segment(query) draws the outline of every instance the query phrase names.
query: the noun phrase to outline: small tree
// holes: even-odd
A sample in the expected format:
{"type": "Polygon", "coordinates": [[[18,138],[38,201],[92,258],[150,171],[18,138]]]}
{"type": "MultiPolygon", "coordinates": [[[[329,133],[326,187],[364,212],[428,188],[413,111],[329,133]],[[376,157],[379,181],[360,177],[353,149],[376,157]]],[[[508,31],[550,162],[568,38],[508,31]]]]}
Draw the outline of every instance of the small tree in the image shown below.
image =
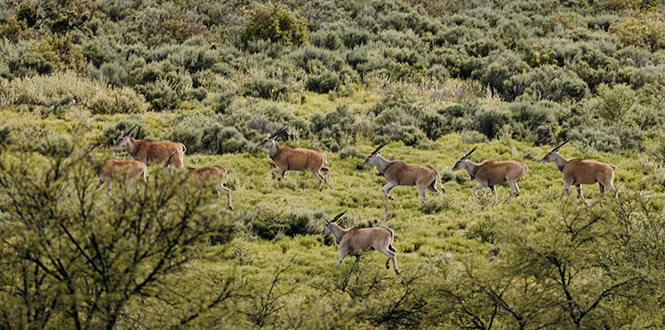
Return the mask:
{"type": "Polygon", "coordinates": [[[269,3],[265,5],[257,5],[249,15],[246,22],[242,40],[246,43],[257,40],[267,40],[280,43],[287,45],[299,45],[309,42],[309,36],[307,23],[303,18],[298,18],[287,8],[279,4],[269,3]]]}
{"type": "MultiPolygon", "coordinates": [[[[196,248],[208,239],[208,235],[225,226],[219,212],[212,207],[210,189],[198,189],[186,183],[185,178],[151,173],[149,184],[128,190],[126,186],[114,188],[112,197],[94,190],[96,179],[92,170],[80,157],[71,156],[71,148],[64,148],[67,152],[54,153],[51,157],[37,156],[31,153],[14,154],[9,152],[0,153],[0,239],[2,243],[0,258],[4,264],[0,268],[0,327],[17,328],[72,328],[81,329],[102,328],[111,329],[122,320],[133,300],[139,297],[155,297],[159,299],[168,291],[161,288],[163,279],[170,274],[178,273],[187,264],[202,257],[204,249],[196,248]]],[[[191,314],[179,322],[185,323],[199,314],[191,314]]],[[[228,296],[228,292],[223,292],[220,299],[228,296]]]]}

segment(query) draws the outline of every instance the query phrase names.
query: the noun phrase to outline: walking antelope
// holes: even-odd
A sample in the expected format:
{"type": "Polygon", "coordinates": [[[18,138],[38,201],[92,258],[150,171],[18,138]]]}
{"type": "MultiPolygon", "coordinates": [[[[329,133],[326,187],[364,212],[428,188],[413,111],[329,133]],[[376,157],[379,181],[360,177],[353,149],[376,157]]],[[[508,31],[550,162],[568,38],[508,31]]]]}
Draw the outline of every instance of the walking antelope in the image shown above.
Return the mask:
{"type": "Polygon", "coordinates": [[[603,195],[605,188],[609,189],[615,198],[617,198],[617,193],[613,185],[614,174],[616,170],[616,166],[600,162],[578,158],[567,159],[558,153],[559,149],[570,141],[565,141],[550,151],[541,161],[545,164],[553,161],[557,167],[563,174],[564,188],[560,200],[564,197],[571,185],[577,185],[578,194],[585,204],[589,203],[584,199],[581,184],[593,184],[598,182],[600,194],[603,195]]]}
{"type": "Polygon", "coordinates": [[[399,276],[399,271],[396,260],[396,251],[392,245],[394,238],[394,233],[391,229],[383,227],[361,228],[354,227],[347,229],[343,229],[335,222],[345,214],[345,211],[336,216],[332,221],[327,221],[326,225],[323,232],[324,236],[332,233],[336,241],[340,248],[338,261],[335,267],[339,267],[343,259],[348,255],[355,256],[358,263],[361,252],[372,250],[376,250],[389,257],[386,263],[386,269],[390,269],[390,260],[392,260],[395,272],[399,276]]]}
{"type": "Polygon", "coordinates": [[[375,149],[368,157],[363,164],[363,166],[371,164],[375,165],[381,175],[386,178],[387,184],[382,187],[382,191],[384,195],[384,201],[386,198],[395,199],[388,194],[394,187],[399,185],[410,186],[416,185],[419,191],[421,202],[421,206],[424,202],[425,198],[425,190],[428,189],[440,195],[441,193],[436,186],[437,182],[445,193],[445,189],[442,186],[439,173],[433,168],[429,166],[410,164],[400,160],[388,160],[380,155],[379,152],[389,142],[385,142],[375,149]]]}
{"type": "Polygon", "coordinates": [[[107,191],[110,195],[111,184],[113,180],[122,179],[127,180],[130,187],[132,187],[138,176],[142,174],[143,176],[143,182],[147,184],[147,166],[143,162],[136,160],[110,160],[100,163],[96,162],[92,155],[92,150],[97,146],[93,146],[88,152],[86,156],[86,161],[92,166],[99,178],[99,182],[94,189],[99,190],[103,184],[106,184],[107,191]]]}
{"type": "MultiPolygon", "coordinates": [[[[209,166],[197,169],[188,167],[186,168],[188,177],[193,175],[199,188],[209,185],[218,187],[215,190],[219,193],[227,194],[227,205],[228,209],[233,210],[232,205],[231,191],[223,185],[228,173],[225,168],[217,166],[209,166]]],[[[175,150],[169,157],[166,162],[164,168],[168,168],[171,167],[173,158],[176,154],[175,150]]]]}
{"type": "Polygon", "coordinates": [[[309,170],[319,181],[318,190],[321,191],[323,182],[328,184],[327,180],[329,169],[322,166],[327,163],[327,156],[322,151],[299,148],[295,148],[288,146],[284,146],[280,147],[275,140],[276,137],[285,132],[288,128],[284,127],[262,140],[256,147],[267,149],[268,154],[276,166],[272,173],[273,177],[281,173],[281,178],[284,178],[286,171],[302,171],[309,170]],[[325,174],[325,177],[321,172],[322,170],[325,174]]]}
{"type": "Polygon", "coordinates": [[[145,164],[160,163],[166,161],[174,152],[173,162],[174,166],[180,169],[184,169],[184,154],[186,151],[184,144],[177,142],[168,142],[156,141],[149,139],[144,139],[138,140],[131,138],[130,133],[138,126],[135,126],[126,131],[122,131],[114,143],[113,147],[124,147],[131,156],[136,160],[144,162],[145,164]]]}
{"type": "Polygon", "coordinates": [[[515,160],[503,161],[486,160],[479,164],[473,162],[467,159],[476,149],[475,147],[456,162],[452,170],[455,171],[465,168],[472,180],[476,178],[477,182],[473,189],[473,194],[478,198],[476,190],[480,188],[487,187],[491,189],[497,202],[498,196],[495,185],[508,182],[511,187],[512,191],[505,202],[509,202],[513,198],[519,196],[520,191],[518,185],[518,183],[528,170],[528,166],[524,162],[515,160]]]}

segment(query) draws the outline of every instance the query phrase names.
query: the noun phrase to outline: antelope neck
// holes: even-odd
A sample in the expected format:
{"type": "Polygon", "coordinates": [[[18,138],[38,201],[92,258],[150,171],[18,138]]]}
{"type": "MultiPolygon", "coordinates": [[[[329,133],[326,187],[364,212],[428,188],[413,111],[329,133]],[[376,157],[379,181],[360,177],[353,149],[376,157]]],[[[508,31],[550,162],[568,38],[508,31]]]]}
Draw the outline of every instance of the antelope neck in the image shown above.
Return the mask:
{"type": "Polygon", "coordinates": [[[479,165],[469,160],[465,160],[464,163],[464,167],[472,178],[473,180],[476,176],[476,172],[477,173],[479,165]]]}
{"type": "Polygon", "coordinates": [[[276,159],[279,154],[280,150],[280,149],[276,141],[273,140],[268,149],[268,153],[271,159],[274,160],[276,159]]]}
{"type": "Polygon", "coordinates": [[[393,162],[386,159],[379,154],[377,154],[375,158],[374,164],[381,174],[384,174],[386,169],[390,166],[393,162]]]}
{"type": "Polygon", "coordinates": [[[568,160],[566,159],[561,155],[557,152],[555,155],[555,159],[554,162],[559,170],[562,172],[563,172],[568,160]]]}
{"type": "Polygon", "coordinates": [[[135,157],[138,151],[137,145],[135,140],[131,137],[128,137],[127,142],[125,147],[129,154],[133,157],[135,157]]]}
{"type": "Polygon", "coordinates": [[[343,237],[347,232],[347,230],[342,229],[338,224],[333,222],[332,224],[331,222],[331,231],[336,240],[336,243],[339,245],[343,237]]]}

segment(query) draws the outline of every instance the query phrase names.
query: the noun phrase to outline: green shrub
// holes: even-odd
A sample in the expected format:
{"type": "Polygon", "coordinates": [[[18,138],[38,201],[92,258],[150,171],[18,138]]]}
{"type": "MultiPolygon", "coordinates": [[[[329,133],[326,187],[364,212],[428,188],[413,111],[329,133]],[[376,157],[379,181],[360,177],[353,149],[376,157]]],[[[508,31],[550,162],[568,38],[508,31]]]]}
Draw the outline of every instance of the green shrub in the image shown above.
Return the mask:
{"type": "Polygon", "coordinates": [[[146,112],[150,106],[142,95],[136,93],[133,89],[126,87],[109,89],[106,93],[98,93],[90,102],[88,109],[94,114],[115,114],[119,113],[132,114],[138,114],[146,112]]]}
{"type": "Polygon", "coordinates": [[[474,128],[478,131],[485,135],[488,139],[492,139],[496,137],[499,131],[502,127],[510,122],[510,113],[506,110],[499,108],[494,109],[484,109],[476,113],[474,119],[474,128]]]}
{"type": "Polygon", "coordinates": [[[133,120],[122,120],[113,125],[110,125],[104,128],[103,135],[104,133],[104,141],[105,145],[109,146],[113,145],[113,144],[122,131],[127,130],[135,126],[138,126],[132,132],[131,136],[136,139],[141,139],[145,138],[150,135],[150,134],[144,123],[140,120],[131,119],[133,120]]]}
{"type": "Polygon", "coordinates": [[[623,22],[619,22],[610,26],[609,32],[613,34],[625,45],[631,45],[644,48],[653,51],[665,48],[665,13],[659,10],[654,10],[650,11],[646,11],[635,17],[627,17],[623,22]]]}
{"type": "Polygon", "coordinates": [[[355,140],[355,134],[354,130],[355,122],[355,115],[349,110],[347,105],[340,105],[333,111],[329,112],[323,116],[320,114],[313,114],[310,119],[310,129],[314,135],[318,137],[320,140],[327,139],[333,139],[337,145],[343,147],[351,143],[355,140]]]}
{"type": "Polygon", "coordinates": [[[280,43],[287,45],[299,45],[309,42],[309,33],[307,23],[304,19],[298,17],[281,4],[275,4],[270,3],[263,5],[257,5],[250,13],[247,19],[242,36],[242,40],[246,44],[251,41],[258,40],[267,40],[280,43]]]}
{"type": "Polygon", "coordinates": [[[547,65],[534,69],[528,73],[526,79],[526,86],[525,93],[538,100],[543,99],[557,102],[574,101],[579,101],[585,97],[588,92],[588,85],[574,73],[552,65],[547,65]]]}
{"type": "Polygon", "coordinates": [[[72,154],[74,149],[74,145],[71,140],[70,136],[60,135],[50,135],[45,138],[41,139],[36,146],[36,151],[45,156],[57,158],[61,157],[65,158],[72,154]]]}
{"type": "Polygon", "coordinates": [[[243,135],[235,127],[225,127],[218,123],[216,123],[211,126],[204,129],[202,138],[201,139],[201,148],[206,152],[214,154],[235,153],[249,150],[249,144],[243,135]]]}
{"type": "Polygon", "coordinates": [[[317,75],[310,75],[307,80],[305,85],[307,90],[319,93],[327,93],[333,91],[337,89],[341,86],[342,82],[337,73],[328,71],[322,73],[317,75]]]}
{"type": "Polygon", "coordinates": [[[516,139],[530,141],[537,145],[545,145],[553,143],[553,133],[556,128],[555,118],[552,110],[545,107],[540,104],[533,104],[522,102],[517,103],[513,103],[508,106],[511,116],[511,126],[513,133],[512,137],[516,139]]]}
{"type": "Polygon", "coordinates": [[[12,126],[8,124],[3,124],[5,125],[0,126],[0,148],[2,148],[10,144],[11,143],[12,127],[12,126]]]}
{"type": "Polygon", "coordinates": [[[266,99],[279,100],[286,97],[289,91],[288,86],[283,83],[279,81],[274,79],[258,78],[253,78],[245,83],[243,87],[243,95],[245,96],[258,97],[266,99]]]}
{"type": "Polygon", "coordinates": [[[318,213],[313,214],[300,212],[282,213],[277,209],[262,207],[258,207],[253,211],[248,211],[243,217],[244,225],[259,237],[268,240],[274,239],[281,234],[292,237],[298,235],[308,235],[320,233],[319,224],[323,218],[319,217],[323,215],[318,213]]]}

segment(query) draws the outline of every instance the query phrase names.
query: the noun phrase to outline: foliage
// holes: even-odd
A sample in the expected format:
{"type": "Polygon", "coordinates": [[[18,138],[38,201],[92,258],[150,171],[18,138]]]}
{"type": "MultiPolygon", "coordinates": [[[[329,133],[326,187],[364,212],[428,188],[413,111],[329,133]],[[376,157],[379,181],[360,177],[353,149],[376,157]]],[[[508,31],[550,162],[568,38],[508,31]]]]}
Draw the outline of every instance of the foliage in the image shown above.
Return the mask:
{"type": "Polygon", "coordinates": [[[245,43],[255,40],[269,40],[273,42],[278,42],[287,45],[300,45],[309,41],[309,35],[306,21],[297,17],[283,5],[269,3],[265,5],[257,5],[249,14],[242,38],[245,43]]]}

